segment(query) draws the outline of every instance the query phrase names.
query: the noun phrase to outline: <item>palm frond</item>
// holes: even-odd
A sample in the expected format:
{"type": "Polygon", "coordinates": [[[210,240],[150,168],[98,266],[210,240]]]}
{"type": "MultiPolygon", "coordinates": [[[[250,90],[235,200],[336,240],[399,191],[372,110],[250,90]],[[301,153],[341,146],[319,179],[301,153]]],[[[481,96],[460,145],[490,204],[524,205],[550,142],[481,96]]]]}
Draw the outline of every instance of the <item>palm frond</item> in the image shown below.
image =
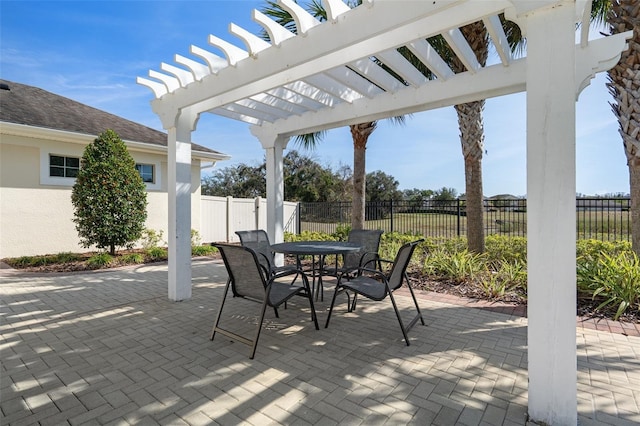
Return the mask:
{"type": "Polygon", "coordinates": [[[322,130],[322,131],[311,133],[299,135],[295,136],[295,142],[298,146],[302,146],[304,148],[308,150],[314,150],[317,146],[324,138],[327,132],[326,130],[322,130]]]}

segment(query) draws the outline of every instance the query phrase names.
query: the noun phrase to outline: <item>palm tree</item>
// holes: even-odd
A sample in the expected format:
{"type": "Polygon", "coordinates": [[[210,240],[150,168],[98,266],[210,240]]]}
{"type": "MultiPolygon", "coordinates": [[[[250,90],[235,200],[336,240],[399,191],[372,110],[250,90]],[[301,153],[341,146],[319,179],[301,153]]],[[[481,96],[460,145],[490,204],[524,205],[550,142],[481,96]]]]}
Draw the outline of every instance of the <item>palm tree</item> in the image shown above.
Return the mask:
{"type": "Polygon", "coordinates": [[[611,35],[633,30],[633,36],[628,42],[629,48],[621,54],[621,58],[617,65],[608,71],[608,81],[607,86],[615,102],[611,104],[613,111],[619,122],[619,130],[623,143],[629,169],[630,181],[632,236],[632,247],[636,254],[640,255],[640,3],[636,0],[594,0],[592,6],[592,16],[596,21],[602,22],[605,18],[611,35]]]}
{"type": "MultiPolygon", "coordinates": [[[[352,206],[351,229],[363,229],[365,222],[366,178],[366,146],[371,133],[377,128],[377,121],[349,125],[354,145],[352,206]]],[[[295,22],[289,13],[274,1],[266,0],[267,6],[260,11],[264,14],[273,18],[278,23],[291,31],[296,32],[295,22]]],[[[312,149],[320,143],[326,132],[318,132],[296,136],[296,142],[308,149],[312,149]]],[[[307,6],[309,12],[319,20],[327,20],[326,12],[320,0],[312,0],[307,6]]],[[[404,116],[390,118],[396,124],[404,124],[404,116]]],[[[361,0],[349,2],[351,7],[361,4],[361,0]]],[[[264,33],[263,36],[269,37],[264,33]]]]}
{"type": "MultiPolygon", "coordinates": [[[[455,105],[460,131],[460,137],[464,159],[468,250],[479,254],[484,251],[484,202],[482,176],[482,160],[484,149],[484,132],[482,112],[485,104],[485,99],[463,104],[455,105]]],[[[476,55],[478,61],[482,66],[486,65],[488,55],[489,43],[487,31],[482,22],[476,22],[465,26],[460,29],[476,55]]],[[[465,67],[455,55],[447,55],[450,59],[452,70],[457,73],[465,71],[465,67]]]]}

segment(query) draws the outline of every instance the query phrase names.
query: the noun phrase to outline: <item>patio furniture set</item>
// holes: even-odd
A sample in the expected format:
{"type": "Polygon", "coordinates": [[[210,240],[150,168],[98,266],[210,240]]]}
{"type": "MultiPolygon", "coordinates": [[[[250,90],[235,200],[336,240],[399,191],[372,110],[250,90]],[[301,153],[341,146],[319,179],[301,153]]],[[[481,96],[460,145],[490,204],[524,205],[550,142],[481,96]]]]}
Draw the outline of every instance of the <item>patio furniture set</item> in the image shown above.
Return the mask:
{"type": "Polygon", "coordinates": [[[388,297],[391,301],[406,344],[410,345],[407,333],[419,320],[425,324],[416,299],[405,272],[416,247],[423,239],[402,245],[393,261],[381,259],[378,253],[382,231],[376,230],[351,230],[347,242],[331,241],[305,241],[270,244],[267,233],[263,230],[237,231],[241,245],[221,244],[212,244],[220,250],[228,275],[222,302],[211,333],[211,340],[219,333],[251,347],[250,358],[254,358],[267,307],[273,308],[275,316],[279,318],[278,309],[295,296],[307,298],[315,328],[319,330],[314,300],[323,299],[323,276],[331,276],[337,279],[325,325],[328,328],[338,293],[347,294],[347,312],[355,311],[358,295],[374,301],[383,301],[388,297]],[[254,337],[248,338],[220,325],[223,309],[230,288],[233,296],[257,302],[261,305],[254,337]],[[417,312],[408,325],[404,324],[392,293],[401,287],[403,282],[407,283],[417,312]],[[296,256],[296,263],[276,267],[275,252],[296,256]],[[303,256],[311,256],[311,266],[304,269],[301,260],[303,256]],[[335,263],[326,265],[327,256],[335,256],[335,263]],[[383,271],[382,264],[392,265],[388,271],[383,271]]]}

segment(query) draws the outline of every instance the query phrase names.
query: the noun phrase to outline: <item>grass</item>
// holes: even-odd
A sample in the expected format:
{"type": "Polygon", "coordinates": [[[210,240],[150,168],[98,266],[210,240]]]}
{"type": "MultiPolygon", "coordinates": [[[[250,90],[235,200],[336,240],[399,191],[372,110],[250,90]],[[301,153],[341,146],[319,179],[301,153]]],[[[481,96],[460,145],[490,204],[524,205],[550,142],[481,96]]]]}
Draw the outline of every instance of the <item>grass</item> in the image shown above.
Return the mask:
{"type": "MultiPolygon", "coordinates": [[[[453,214],[431,213],[393,213],[393,228],[391,218],[372,220],[365,221],[365,229],[380,229],[420,235],[427,237],[452,237],[458,235],[465,235],[467,227],[467,217],[453,214]]],[[[581,211],[576,211],[576,234],[579,239],[600,239],[606,241],[625,240],[629,239],[631,222],[629,211],[581,211]]],[[[494,234],[516,236],[526,236],[526,226],[527,212],[496,210],[484,212],[485,234],[490,235],[494,234]]],[[[302,222],[302,229],[331,234],[345,224],[314,222],[302,222]]]]}

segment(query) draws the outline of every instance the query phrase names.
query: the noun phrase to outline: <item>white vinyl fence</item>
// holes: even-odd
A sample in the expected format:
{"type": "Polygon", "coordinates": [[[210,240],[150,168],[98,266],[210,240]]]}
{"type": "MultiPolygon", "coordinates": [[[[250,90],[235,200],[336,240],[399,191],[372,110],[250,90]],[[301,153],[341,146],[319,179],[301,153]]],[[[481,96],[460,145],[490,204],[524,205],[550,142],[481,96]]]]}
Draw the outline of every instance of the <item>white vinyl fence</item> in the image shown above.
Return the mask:
{"type": "MultiPolygon", "coordinates": [[[[239,242],[236,231],[245,230],[266,229],[267,224],[266,207],[266,199],[260,197],[253,199],[244,199],[229,197],[201,196],[201,218],[200,235],[202,243],[221,242],[239,242]]],[[[284,202],[284,231],[294,233],[298,233],[297,202],[284,202]]]]}

